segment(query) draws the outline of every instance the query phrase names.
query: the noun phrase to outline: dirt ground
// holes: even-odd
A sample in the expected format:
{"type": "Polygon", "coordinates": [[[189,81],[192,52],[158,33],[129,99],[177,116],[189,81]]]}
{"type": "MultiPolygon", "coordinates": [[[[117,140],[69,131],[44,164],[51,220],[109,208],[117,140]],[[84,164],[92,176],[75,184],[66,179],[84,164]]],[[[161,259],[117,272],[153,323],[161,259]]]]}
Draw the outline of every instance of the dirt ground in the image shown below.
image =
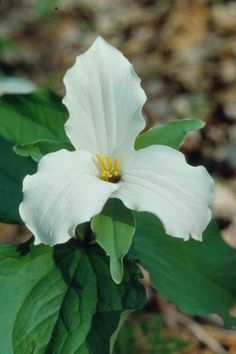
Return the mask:
{"type": "MultiPolygon", "coordinates": [[[[66,69],[74,62],[75,56],[87,49],[98,34],[123,51],[133,64],[140,77],[148,98],[144,111],[148,126],[180,118],[200,118],[206,122],[205,128],[200,132],[191,133],[182,148],[191,164],[204,164],[216,180],[216,189],[214,205],[214,214],[220,223],[225,240],[236,248],[236,65],[236,1],[186,0],[173,1],[169,0],[83,0],[35,0],[0,0],[0,75],[27,77],[39,87],[47,87],[63,95],[62,78],[66,69]]],[[[191,344],[184,353],[236,353],[236,335],[232,330],[224,328],[219,320],[213,316],[204,320],[190,318],[181,314],[171,305],[159,298],[157,294],[152,294],[150,301],[157,301],[165,322],[165,332],[167,336],[174,334],[189,340],[191,344]]],[[[18,242],[28,237],[28,233],[23,227],[6,225],[0,225],[0,236],[2,241],[18,242]]],[[[146,276],[146,285],[150,284],[146,276]]]]}

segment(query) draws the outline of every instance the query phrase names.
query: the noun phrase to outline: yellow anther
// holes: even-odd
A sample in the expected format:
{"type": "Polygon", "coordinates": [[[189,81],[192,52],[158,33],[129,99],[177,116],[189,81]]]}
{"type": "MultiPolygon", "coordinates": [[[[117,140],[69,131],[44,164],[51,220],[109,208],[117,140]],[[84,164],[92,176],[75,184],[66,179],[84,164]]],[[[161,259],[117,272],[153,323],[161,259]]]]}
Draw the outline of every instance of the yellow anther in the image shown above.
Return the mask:
{"type": "Polygon", "coordinates": [[[105,158],[106,160],[107,169],[110,171],[112,170],[112,164],[111,160],[109,156],[108,156],[105,158]]]}
{"type": "Polygon", "coordinates": [[[118,159],[115,159],[114,166],[114,175],[117,176],[119,175],[119,164],[118,159]]]}
{"type": "Polygon", "coordinates": [[[102,177],[103,175],[103,174],[106,170],[103,160],[101,156],[102,155],[97,154],[96,155],[99,165],[101,172],[102,177]]]}
{"type": "Polygon", "coordinates": [[[101,177],[103,180],[115,183],[119,181],[120,178],[119,173],[119,166],[118,159],[115,159],[113,164],[110,157],[108,156],[105,157],[105,163],[101,155],[97,154],[96,156],[97,158],[100,170],[101,177]]]}

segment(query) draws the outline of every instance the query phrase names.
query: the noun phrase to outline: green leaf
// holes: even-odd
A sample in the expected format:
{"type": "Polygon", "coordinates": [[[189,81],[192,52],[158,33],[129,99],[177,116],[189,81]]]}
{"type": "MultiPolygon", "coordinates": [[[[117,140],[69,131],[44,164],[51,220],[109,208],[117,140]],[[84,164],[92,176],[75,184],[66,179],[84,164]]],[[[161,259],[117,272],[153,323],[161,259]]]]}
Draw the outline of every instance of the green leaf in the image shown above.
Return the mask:
{"type": "Polygon", "coordinates": [[[124,281],[121,285],[117,285],[110,279],[107,258],[101,250],[96,247],[87,250],[78,248],[77,242],[73,240],[69,243],[52,248],[43,245],[35,246],[31,243],[22,245],[18,247],[11,245],[0,245],[0,334],[1,352],[9,354],[20,354],[24,353],[47,354],[108,354],[112,351],[111,337],[116,330],[122,313],[127,310],[131,310],[143,304],[144,298],[144,290],[138,281],[136,267],[131,262],[127,262],[124,281]],[[103,351],[98,350],[103,347],[103,351]]]}
{"type": "Polygon", "coordinates": [[[14,147],[14,151],[20,156],[28,157],[32,157],[33,160],[37,162],[46,154],[62,149],[66,149],[71,151],[75,149],[73,147],[69,142],[65,141],[41,140],[42,141],[38,141],[31,144],[27,144],[17,145],[14,147]]]}
{"type": "Polygon", "coordinates": [[[91,226],[96,238],[97,243],[102,247],[110,258],[110,270],[112,279],[118,284],[122,281],[123,275],[123,258],[127,253],[131,245],[135,229],[134,223],[134,219],[132,211],[126,208],[120,200],[113,198],[108,201],[100,214],[96,215],[92,220],[91,226]]]}
{"type": "Polygon", "coordinates": [[[203,242],[193,240],[185,241],[166,235],[163,227],[159,220],[152,214],[144,213],[135,213],[136,221],[136,231],[132,248],[130,253],[130,257],[138,259],[142,265],[150,274],[151,280],[155,288],[168,300],[172,301],[184,312],[196,315],[203,315],[213,313],[219,314],[224,320],[226,324],[236,324],[236,318],[229,314],[230,309],[236,304],[236,251],[228,246],[222,239],[220,232],[215,222],[211,222],[204,233],[203,242]]]}
{"type": "Polygon", "coordinates": [[[0,208],[0,222],[11,223],[22,223],[19,213],[18,209],[19,205],[23,198],[22,189],[22,182],[25,175],[29,174],[33,174],[36,170],[36,164],[30,159],[25,159],[16,155],[13,151],[12,145],[7,141],[0,136],[0,148],[1,152],[0,157],[0,201],[1,199],[0,208]]]}
{"type": "Polygon", "coordinates": [[[166,145],[176,149],[178,149],[183,142],[187,133],[191,131],[197,130],[203,128],[205,124],[203,121],[196,119],[184,119],[182,120],[178,120],[167,123],[167,124],[155,127],[141,134],[136,138],[135,145],[136,150],[144,148],[151,145],[166,145]]]}
{"type": "Polygon", "coordinates": [[[75,353],[84,342],[90,328],[93,315],[96,309],[96,279],[87,256],[77,248],[69,247],[65,248],[59,247],[54,252],[52,248],[45,246],[32,246],[29,253],[23,255],[12,246],[6,245],[0,247],[0,284],[1,288],[0,299],[1,312],[0,339],[2,351],[11,354],[34,353],[75,353]]]}
{"type": "Polygon", "coordinates": [[[65,106],[61,103],[61,98],[50,92],[42,91],[29,94],[7,95],[2,96],[0,102],[0,134],[14,145],[31,144],[42,140],[69,141],[64,130],[64,125],[67,118],[67,112],[65,106]]]}

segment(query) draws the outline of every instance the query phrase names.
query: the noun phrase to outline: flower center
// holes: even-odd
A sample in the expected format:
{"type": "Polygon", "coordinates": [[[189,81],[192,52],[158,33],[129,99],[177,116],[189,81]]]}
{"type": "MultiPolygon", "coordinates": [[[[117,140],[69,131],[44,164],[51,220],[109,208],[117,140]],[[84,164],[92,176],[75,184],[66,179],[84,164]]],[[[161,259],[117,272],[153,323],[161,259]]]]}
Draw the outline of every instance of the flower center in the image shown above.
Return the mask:
{"type": "Polygon", "coordinates": [[[120,180],[119,169],[119,164],[118,159],[115,159],[113,164],[109,156],[105,157],[105,159],[103,159],[101,155],[97,154],[96,155],[100,170],[101,179],[102,179],[109,182],[116,183],[120,180]]]}

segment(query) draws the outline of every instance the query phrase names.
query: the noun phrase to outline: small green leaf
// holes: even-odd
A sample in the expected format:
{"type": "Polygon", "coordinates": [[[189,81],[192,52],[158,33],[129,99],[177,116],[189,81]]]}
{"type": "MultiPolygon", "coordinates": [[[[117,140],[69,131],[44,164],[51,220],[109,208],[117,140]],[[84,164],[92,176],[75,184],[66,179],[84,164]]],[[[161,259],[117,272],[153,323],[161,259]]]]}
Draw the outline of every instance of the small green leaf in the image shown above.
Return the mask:
{"type": "Polygon", "coordinates": [[[170,122],[164,125],[159,126],[152,128],[146,132],[141,134],[136,138],[135,145],[136,150],[144,148],[151,145],[166,145],[176,149],[178,149],[183,142],[187,133],[191,131],[197,130],[203,128],[205,124],[202,120],[194,119],[184,119],[182,120],[178,120],[170,122]]]}
{"type": "Polygon", "coordinates": [[[66,149],[71,151],[75,149],[73,147],[68,141],[64,141],[43,140],[39,141],[30,144],[15,145],[14,150],[19,156],[29,157],[32,157],[33,160],[37,162],[46,154],[62,149],[66,149]]]}
{"type": "Polygon", "coordinates": [[[0,133],[6,140],[10,141],[13,145],[30,144],[43,140],[64,141],[69,141],[64,130],[64,125],[67,118],[67,112],[65,106],[61,103],[61,98],[50,92],[44,91],[40,91],[29,94],[7,95],[2,96],[0,102],[0,133]]]}
{"type": "Polygon", "coordinates": [[[134,223],[133,212],[126,208],[120,200],[113,198],[108,201],[105,206],[101,214],[95,216],[92,220],[91,226],[96,238],[97,243],[101,246],[110,257],[110,270],[112,279],[118,284],[122,281],[123,275],[123,258],[127,253],[131,245],[135,229],[134,223]]]}
{"type": "Polygon", "coordinates": [[[138,259],[142,265],[150,274],[151,280],[155,288],[168,300],[172,301],[184,312],[196,315],[203,315],[213,313],[219,314],[224,320],[226,324],[236,324],[236,318],[231,316],[229,312],[236,304],[236,251],[228,246],[223,240],[215,222],[211,222],[204,233],[203,242],[193,240],[185,241],[166,235],[163,227],[159,220],[152,214],[144,213],[135,213],[136,221],[136,231],[130,255],[131,258],[138,259]]]}
{"type": "Polygon", "coordinates": [[[13,151],[12,143],[11,144],[0,136],[0,152],[1,150],[0,159],[0,201],[1,199],[0,208],[0,222],[11,223],[22,223],[19,213],[18,209],[21,202],[23,198],[22,189],[22,184],[24,177],[28,174],[33,174],[36,170],[36,164],[32,160],[27,158],[25,159],[16,155],[13,151]]]}

